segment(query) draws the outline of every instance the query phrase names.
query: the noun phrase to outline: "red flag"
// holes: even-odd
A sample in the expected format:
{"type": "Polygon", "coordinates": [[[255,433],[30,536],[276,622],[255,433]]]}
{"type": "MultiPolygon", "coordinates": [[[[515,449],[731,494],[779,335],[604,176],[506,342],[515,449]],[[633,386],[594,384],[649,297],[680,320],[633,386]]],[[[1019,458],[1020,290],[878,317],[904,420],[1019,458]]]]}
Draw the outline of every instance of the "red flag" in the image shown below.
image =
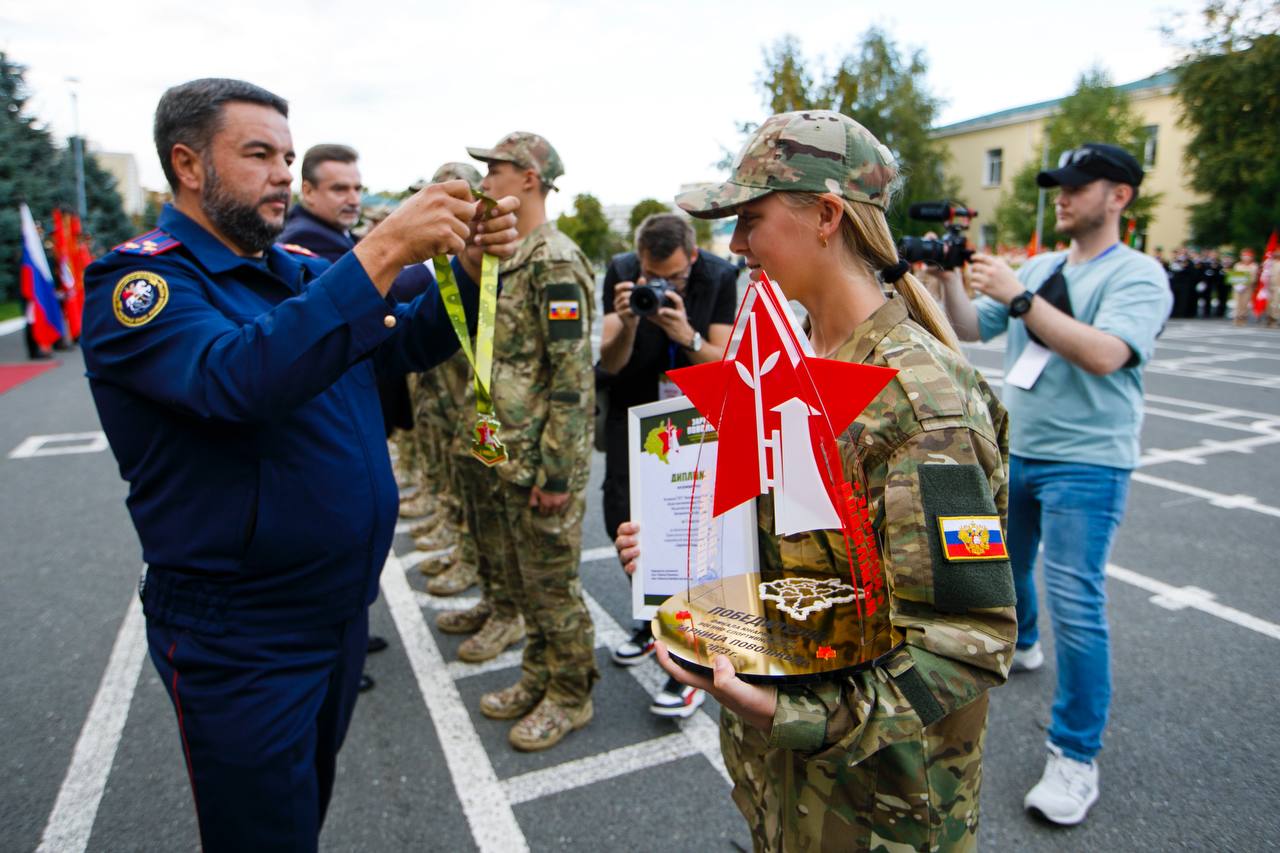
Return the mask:
{"type": "Polygon", "coordinates": [[[1026,252],[1028,258],[1033,257],[1039,252],[1039,245],[1037,235],[1033,232],[1031,239],[1027,245],[1026,252]]]}
{"type": "Polygon", "coordinates": [[[1273,253],[1280,247],[1280,235],[1273,229],[1259,264],[1258,279],[1255,286],[1252,308],[1255,317],[1260,317],[1267,309],[1268,297],[1268,282],[1265,277],[1275,262],[1272,258],[1273,253]]]}
{"type": "Polygon", "coordinates": [[[1127,225],[1123,242],[1130,247],[1134,247],[1136,240],[1136,219],[1130,218],[1127,225]]]}
{"type": "Polygon", "coordinates": [[[64,326],[55,292],[55,287],[42,244],[33,218],[26,204],[21,202],[19,209],[22,231],[22,254],[21,285],[22,295],[27,302],[26,312],[34,340],[42,348],[47,348],[62,337],[64,326]]]}
{"type": "Polygon", "coordinates": [[[84,302],[84,284],[83,277],[85,269],[92,261],[91,253],[83,241],[80,217],[75,214],[68,214],[66,218],[69,222],[67,248],[73,286],[64,303],[64,312],[67,318],[69,331],[72,340],[78,340],[80,336],[84,302]]]}

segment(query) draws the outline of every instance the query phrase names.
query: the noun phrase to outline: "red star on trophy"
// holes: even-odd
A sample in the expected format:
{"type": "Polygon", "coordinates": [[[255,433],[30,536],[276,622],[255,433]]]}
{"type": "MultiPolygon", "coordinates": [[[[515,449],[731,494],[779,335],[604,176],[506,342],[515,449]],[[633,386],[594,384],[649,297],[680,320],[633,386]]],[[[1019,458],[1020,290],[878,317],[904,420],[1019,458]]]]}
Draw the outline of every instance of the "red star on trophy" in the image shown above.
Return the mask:
{"type": "Polygon", "coordinates": [[[764,275],[750,285],[723,360],[672,371],[669,376],[718,432],[719,447],[714,486],[714,517],[773,489],[776,533],[781,536],[809,530],[842,529],[849,533],[857,519],[848,517],[849,486],[845,482],[835,439],[897,374],[895,369],[816,358],[781,291],[764,275]]]}

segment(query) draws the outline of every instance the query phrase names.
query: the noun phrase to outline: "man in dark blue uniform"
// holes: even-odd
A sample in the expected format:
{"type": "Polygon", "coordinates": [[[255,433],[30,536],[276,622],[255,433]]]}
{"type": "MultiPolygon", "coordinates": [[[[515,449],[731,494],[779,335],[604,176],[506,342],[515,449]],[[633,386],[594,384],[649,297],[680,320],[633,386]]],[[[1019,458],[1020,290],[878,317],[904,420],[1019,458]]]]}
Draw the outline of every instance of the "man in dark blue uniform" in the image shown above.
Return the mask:
{"type": "Polygon", "coordinates": [[[363,187],[357,162],[358,154],[352,147],[338,144],[319,144],[308,149],[304,155],[301,168],[301,203],[289,210],[279,242],[303,246],[326,260],[335,262],[355,245],[356,240],[349,231],[359,220],[363,187]]]}
{"type": "Polygon", "coordinates": [[[377,371],[424,370],[448,357],[458,345],[435,288],[407,304],[391,306],[384,296],[403,266],[439,254],[452,254],[469,316],[474,316],[481,251],[508,258],[516,250],[514,199],[506,199],[482,222],[465,181],[433,185],[405,201],[375,232],[334,264],[273,246],[287,211],[293,154],[284,100],[249,83],[214,78],[175,86],[162,96],[155,117],[156,146],[176,200],[162,212],[157,229],[118,247],[87,270],[84,347],[89,380],[101,420],[129,489],[128,503],[148,568],[140,586],[151,656],[174,703],[205,850],[314,850],[331,792],[336,756],[351,717],[365,653],[367,614],[393,534],[398,502],[374,383],[377,371]]]}

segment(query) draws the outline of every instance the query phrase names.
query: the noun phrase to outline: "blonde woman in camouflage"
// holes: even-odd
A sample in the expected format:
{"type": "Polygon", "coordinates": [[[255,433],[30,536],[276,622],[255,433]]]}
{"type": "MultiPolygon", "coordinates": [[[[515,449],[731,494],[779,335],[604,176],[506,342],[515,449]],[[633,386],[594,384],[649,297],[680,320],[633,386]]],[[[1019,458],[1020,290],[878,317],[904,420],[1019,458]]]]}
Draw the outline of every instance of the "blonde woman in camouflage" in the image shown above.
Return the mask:
{"type": "MultiPolygon", "coordinates": [[[[936,520],[939,515],[1005,520],[1007,469],[1007,418],[994,393],[960,353],[955,337],[933,299],[899,259],[884,213],[900,175],[893,155],[859,124],[835,112],[813,111],[774,115],[749,139],[726,184],[680,195],[678,205],[698,218],[739,216],[731,245],[758,278],[762,270],[808,312],[809,339],[818,357],[897,368],[897,377],[838,439],[844,478],[864,484],[873,507],[890,606],[874,614],[901,642],[869,666],[826,681],[779,687],[761,687],[739,680],[726,656],[714,659],[714,679],[687,672],[659,648],[659,660],[672,677],[708,691],[722,704],[721,747],[734,784],[733,798],[748,821],[757,851],[968,850],[976,847],[988,689],[1006,680],[1016,635],[1013,583],[1005,558],[951,563],[936,520]]],[[[800,568],[848,577],[849,563],[840,531],[816,531],[775,539],[772,496],[758,498],[762,568],[800,568]]],[[[624,565],[634,569],[637,526],[627,523],[616,541],[624,565]]]]}

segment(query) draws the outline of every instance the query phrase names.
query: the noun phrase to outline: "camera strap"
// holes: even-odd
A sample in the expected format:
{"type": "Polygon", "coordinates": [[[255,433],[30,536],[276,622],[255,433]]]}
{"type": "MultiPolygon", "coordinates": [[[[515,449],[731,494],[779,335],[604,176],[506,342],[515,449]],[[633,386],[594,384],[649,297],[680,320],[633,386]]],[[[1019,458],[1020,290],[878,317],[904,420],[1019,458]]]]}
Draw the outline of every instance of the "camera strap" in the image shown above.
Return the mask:
{"type": "MultiPolygon", "coordinates": [[[[1066,280],[1063,271],[1067,262],[1065,257],[1044,281],[1036,292],[1036,296],[1041,298],[1070,317],[1074,317],[1066,280]]],[[[1041,346],[1045,346],[1044,342],[1028,327],[1026,327],[1027,334],[1032,341],[1041,346]]]]}

